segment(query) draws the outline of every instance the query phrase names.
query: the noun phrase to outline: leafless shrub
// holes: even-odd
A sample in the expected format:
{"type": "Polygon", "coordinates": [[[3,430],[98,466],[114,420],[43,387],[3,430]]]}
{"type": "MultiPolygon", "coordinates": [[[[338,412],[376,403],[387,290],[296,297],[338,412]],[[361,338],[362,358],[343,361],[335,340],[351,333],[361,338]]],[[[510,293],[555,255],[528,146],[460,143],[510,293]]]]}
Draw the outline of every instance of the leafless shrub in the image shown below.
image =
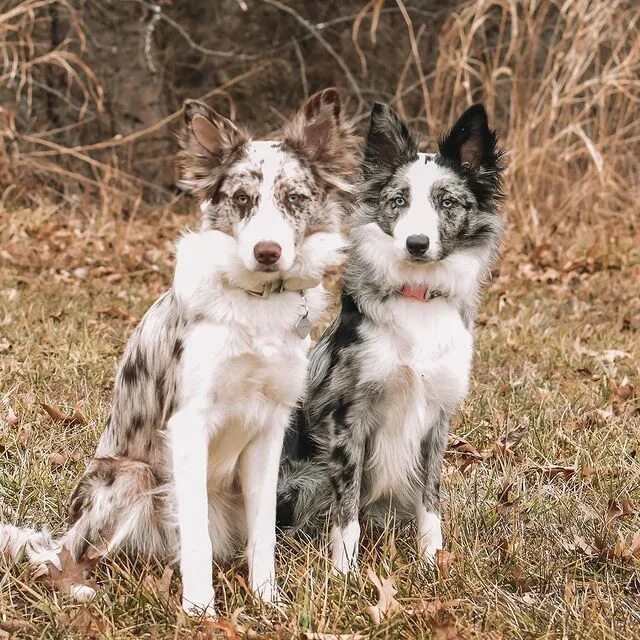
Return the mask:
{"type": "Polygon", "coordinates": [[[386,99],[426,135],[425,144],[434,145],[436,134],[451,123],[460,110],[477,100],[485,102],[509,153],[507,213],[512,226],[530,243],[539,244],[552,233],[570,235],[577,224],[585,226],[623,219],[638,209],[640,175],[636,160],[640,150],[640,6],[627,0],[541,0],[489,0],[449,3],[378,0],[301,4],[277,0],[227,1],[205,7],[192,2],[155,4],[146,0],[100,3],[89,0],[79,10],[65,0],[24,0],[11,9],[0,6],[1,85],[14,93],[1,110],[0,180],[6,181],[9,170],[8,155],[13,149],[12,166],[56,176],[65,185],[72,182],[122,196],[130,192],[167,200],[173,180],[171,126],[177,119],[182,97],[219,97],[219,107],[254,123],[259,134],[273,131],[306,93],[328,83],[341,85],[351,111],[364,127],[370,101],[386,99]],[[49,96],[55,98],[60,122],[57,128],[51,117],[28,119],[29,109],[49,96]],[[60,40],[35,37],[38,30],[50,31],[64,18],[67,33],[60,40]],[[121,91],[123,76],[113,64],[127,67],[124,77],[137,91],[121,91]],[[134,36],[126,42],[113,25],[126,27],[134,36]],[[112,31],[99,31],[97,19],[112,25],[112,31]],[[124,43],[111,56],[114,41],[124,43]],[[97,126],[84,126],[93,117],[97,126]]]}
{"type": "MultiPolygon", "coordinates": [[[[439,35],[438,55],[426,80],[422,72],[423,59],[416,55],[424,24],[416,32],[409,16],[405,15],[412,46],[395,92],[396,106],[404,116],[417,123],[425,123],[429,131],[438,131],[450,123],[463,107],[477,101],[484,100],[509,150],[508,205],[510,218],[514,225],[534,238],[558,225],[570,228],[581,222],[591,224],[613,216],[630,216],[640,203],[640,193],[629,185],[638,184],[640,174],[635,160],[640,150],[640,41],[639,34],[640,9],[636,3],[589,0],[529,2],[525,1],[492,0],[470,3],[450,15],[439,35]],[[422,103],[412,111],[405,106],[405,98],[421,91],[422,103]],[[408,73],[411,64],[415,69],[413,85],[408,73]]],[[[366,5],[374,12],[371,29],[385,28],[374,13],[384,2],[377,0],[366,5]]]]}

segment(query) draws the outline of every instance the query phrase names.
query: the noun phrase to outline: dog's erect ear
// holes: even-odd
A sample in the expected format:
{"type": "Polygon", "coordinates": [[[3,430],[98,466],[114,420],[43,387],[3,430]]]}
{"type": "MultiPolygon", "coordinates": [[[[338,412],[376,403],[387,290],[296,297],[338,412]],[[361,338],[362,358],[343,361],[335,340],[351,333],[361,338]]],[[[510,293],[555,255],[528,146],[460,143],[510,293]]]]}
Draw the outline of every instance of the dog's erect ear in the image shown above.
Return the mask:
{"type": "Polygon", "coordinates": [[[504,167],[503,159],[504,151],[498,148],[496,132],[489,128],[486,111],[481,104],[476,104],[465,111],[446,135],[439,140],[440,153],[451,165],[465,176],[482,209],[495,205],[503,196],[501,175],[504,167]]]}
{"type": "Polygon", "coordinates": [[[386,104],[377,102],[372,107],[369,130],[366,139],[364,170],[365,177],[369,177],[381,171],[387,172],[392,171],[405,164],[417,160],[418,144],[417,138],[410,130],[406,122],[399,117],[397,113],[386,104]]]}
{"type": "Polygon", "coordinates": [[[494,167],[498,159],[496,150],[497,140],[496,133],[489,128],[487,114],[482,104],[476,104],[465,111],[456,122],[451,130],[440,139],[439,148],[441,155],[449,160],[455,165],[466,170],[477,171],[481,169],[490,169],[494,167]]]}
{"type": "Polygon", "coordinates": [[[341,107],[339,92],[334,88],[329,88],[312,95],[302,106],[304,133],[307,144],[318,153],[322,153],[330,142],[332,137],[339,132],[341,107]]]}
{"type": "Polygon", "coordinates": [[[308,98],[301,108],[283,128],[283,147],[288,149],[312,162],[322,177],[342,189],[348,187],[344,181],[353,171],[356,164],[357,144],[352,125],[343,116],[339,92],[333,87],[318,92],[308,98]]]}
{"type": "Polygon", "coordinates": [[[206,190],[215,184],[221,169],[228,159],[249,140],[250,136],[239,128],[229,119],[219,114],[204,103],[197,100],[185,100],[183,107],[184,126],[177,134],[181,149],[179,156],[183,184],[201,198],[206,197],[206,190]]]}
{"type": "Polygon", "coordinates": [[[204,149],[214,155],[218,155],[226,149],[236,145],[237,139],[241,134],[238,128],[232,121],[216,112],[203,102],[196,100],[185,100],[183,107],[183,113],[187,138],[192,138],[191,142],[197,143],[204,149]]]}

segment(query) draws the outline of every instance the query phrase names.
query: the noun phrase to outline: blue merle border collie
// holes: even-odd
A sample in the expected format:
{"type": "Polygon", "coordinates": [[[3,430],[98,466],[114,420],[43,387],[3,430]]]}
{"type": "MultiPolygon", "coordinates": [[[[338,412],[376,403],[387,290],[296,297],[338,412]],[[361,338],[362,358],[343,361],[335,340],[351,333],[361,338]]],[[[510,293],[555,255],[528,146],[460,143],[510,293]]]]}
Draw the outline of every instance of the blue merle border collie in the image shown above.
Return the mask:
{"type": "MultiPolygon", "coordinates": [[[[184,183],[199,198],[202,215],[201,230],[184,235],[178,243],[173,287],[150,308],[128,342],[117,372],[112,409],[95,455],[72,495],[68,529],[60,539],[29,529],[0,524],[0,552],[15,559],[24,552],[38,572],[51,575],[52,565],[60,569],[65,548],[75,561],[120,549],[179,559],[183,582],[183,609],[214,614],[212,560],[228,558],[243,540],[246,546],[250,587],[264,602],[276,597],[274,561],[277,477],[284,435],[292,411],[304,392],[310,324],[324,311],[326,298],[321,281],[326,268],[341,261],[344,242],[339,230],[343,209],[351,197],[350,177],[357,164],[357,145],[334,88],[314,94],[282,129],[280,142],[254,141],[246,131],[197,100],[185,102],[180,157],[184,183]]],[[[96,593],[90,585],[78,582],[68,589],[77,599],[89,599],[96,593]]]]}
{"type": "Polygon", "coordinates": [[[350,225],[350,254],[344,275],[341,311],[311,353],[307,391],[286,441],[279,484],[279,525],[312,531],[330,511],[332,560],[335,571],[344,572],[356,567],[362,513],[382,523],[391,509],[399,519],[416,519],[417,544],[420,557],[431,561],[442,544],[439,498],[442,463],[451,415],[468,393],[473,350],[473,327],[480,288],[498,254],[503,225],[500,213],[502,156],[482,105],[471,106],[439,141],[438,153],[418,153],[418,139],[391,108],[378,102],[372,110],[355,213],[350,225]]]}

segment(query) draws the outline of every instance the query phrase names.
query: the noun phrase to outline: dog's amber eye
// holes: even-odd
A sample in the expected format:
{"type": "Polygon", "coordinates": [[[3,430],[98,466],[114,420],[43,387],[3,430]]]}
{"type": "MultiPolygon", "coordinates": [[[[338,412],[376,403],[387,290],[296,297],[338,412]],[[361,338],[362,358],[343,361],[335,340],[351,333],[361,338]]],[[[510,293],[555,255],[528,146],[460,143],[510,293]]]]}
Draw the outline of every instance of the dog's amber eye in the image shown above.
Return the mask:
{"type": "Polygon", "coordinates": [[[288,195],[288,202],[294,204],[300,201],[300,197],[299,195],[295,193],[292,193],[288,195]]]}
{"type": "Polygon", "coordinates": [[[449,198],[445,198],[442,202],[442,206],[445,208],[451,208],[454,204],[454,203],[453,199],[449,198]]]}
{"type": "Polygon", "coordinates": [[[406,205],[406,199],[402,196],[396,196],[393,200],[394,205],[398,207],[402,207],[406,205]]]}
{"type": "Polygon", "coordinates": [[[249,201],[249,197],[244,193],[240,192],[235,194],[234,198],[237,204],[242,205],[246,205],[249,201]]]}

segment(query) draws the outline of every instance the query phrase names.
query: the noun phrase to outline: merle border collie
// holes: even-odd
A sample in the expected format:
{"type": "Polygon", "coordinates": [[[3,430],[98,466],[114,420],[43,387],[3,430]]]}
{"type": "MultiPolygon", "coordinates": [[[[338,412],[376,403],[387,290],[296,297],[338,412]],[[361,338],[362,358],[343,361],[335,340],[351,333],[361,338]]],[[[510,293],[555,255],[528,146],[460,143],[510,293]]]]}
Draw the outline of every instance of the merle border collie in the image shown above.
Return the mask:
{"type": "MultiPolygon", "coordinates": [[[[183,183],[199,198],[202,215],[201,230],[185,234],[179,241],[173,286],[152,305],[129,340],[117,372],[111,412],[94,456],[72,495],[68,531],[56,541],[46,533],[4,525],[0,529],[0,550],[16,558],[24,550],[37,571],[48,572],[51,563],[59,567],[63,547],[77,560],[89,553],[105,553],[120,549],[178,558],[183,580],[183,609],[213,614],[212,558],[227,559],[244,539],[252,589],[264,602],[275,598],[274,560],[277,476],[284,434],[292,411],[304,391],[311,324],[324,311],[326,295],[320,282],[327,266],[338,263],[345,243],[339,231],[341,213],[352,189],[348,180],[356,165],[356,139],[342,113],[338,92],[330,88],[312,96],[283,128],[280,142],[253,141],[249,133],[197,100],[184,103],[184,127],[179,137],[183,183]]],[[[90,599],[95,591],[80,583],[70,589],[77,598],[90,599]]]]}
{"type": "Polygon", "coordinates": [[[389,106],[377,103],[372,110],[355,210],[350,226],[350,252],[344,276],[341,311],[311,353],[306,396],[297,412],[294,429],[287,435],[279,485],[279,525],[312,530],[330,510],[332,560],[335,571],[346,572],[357,565],[361,513],[381,523],[392,510],[398,518],[416,520],[418,553],[430,561],[442,544],[439,498],[442,462],[452,413],[467,395],[473,351],[473,325],[481,284],[489,274],[489,264],[497,257],[503,224],[500,216],[502,155],[482,104],[470,107],[440,140],[438,153],[418,153],[418,138],[389,106]]]}

